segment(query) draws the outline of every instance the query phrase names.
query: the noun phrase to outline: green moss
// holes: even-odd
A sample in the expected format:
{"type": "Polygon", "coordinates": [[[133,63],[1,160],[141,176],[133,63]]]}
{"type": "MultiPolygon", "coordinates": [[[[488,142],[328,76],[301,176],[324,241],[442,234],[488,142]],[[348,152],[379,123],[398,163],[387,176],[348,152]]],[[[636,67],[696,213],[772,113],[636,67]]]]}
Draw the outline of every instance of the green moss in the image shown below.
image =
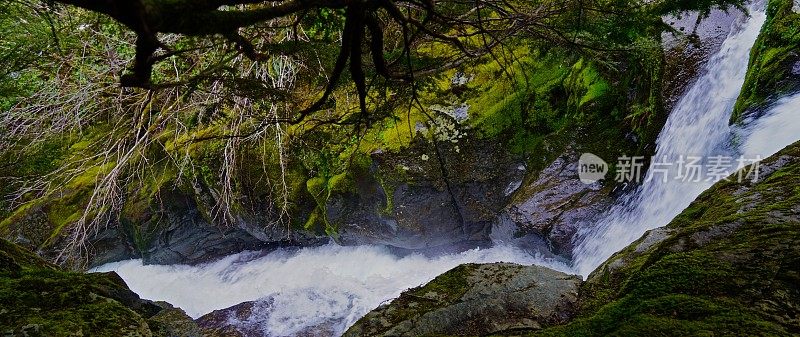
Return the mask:
{"type": "Polygon", "coordinates": [[[23,248],[4,239],[0,239],[0,274],[7,274],[18,273],[19,271],[33,269],[56,269],[57,267],[43,260],[35,254],[23,248]]]}
{"type": "Polygon", "coordinates": [[[341,173],[336,175],[335,175],[328,179],[326,189],[329,195],[333,192],[342,192],[348,190],[352,183],[348,180],[349,178],[348,173],[341,173]]]}
{"type": "Polygon", "coordinates": [[[435,279],[421,287],[415,288],[409,291],[410,294],[421,297],[428,297],[433,296],[437,300],[444,303],[450,303],[462,297],[465,292],[469,289],[468,277],[477,265],[473,264],[462,264],[436,277],[435,279]]]}
{"type": "Polygon", "coordinates": [[[79,220],[83,216],[93,188],[99,178],[113,168],[114,163],[94,166],[64,182],[62,188],[28,202],[15,209],[11,214],[0,222],[0,229],[6,232],[16,231],[24,233],[43,232],[49,233],[43,237],[28,237],[34,241],[33,245],[40,248],[47,248],[55,242],[61,236],[63,229],[79,220]],[[35,212],[42,212],[44,216],[44,223],[31,223],[25,219],[32,218],[35,212]]]}
{"type": "MultiPolygon", "coordinates": [[[[558,105],[559,89],[568,72],[564,59],[569,57],[556,53],[545,55],[535,53],[515,63],[513,68],[508,69],[516,76],[511,79],[504,77],[492,80],[488,78],[476,79],[474,89],[480,95],[475,98],[467,101],[470,106],[470,112],[475,115],[469,124],[484,138],[492,138],[511,132],[516,137],[523,137],[524,133],[542,136],[557,129],[564,112],[558,105]]],[[[492,76],[487,74],[482,76],[492,76]]]]}
{"type": "Polygon", "coordinates": [[[567,84],[571,89],[570,105],[575,107],[580,110],[588,104],[599,100],[610,92],[610,85],[600,73],[597,67],[591,62],[587,62],[581,58],[572,68],[569,76],[567,79],[567,84]]]}
{"type": "Polygon", "coordinates": [[[310,214],[307,219],[303,226],[304,229],[310,231],[317,231],[321,228],[325,228],[328,226],[326,221],[324,220],[325,214],[324,216],[319,208],[315,208],[310,214]]]}
{"type": "Polygon", "coordinates": [[[142,302],[125,286],[124,282],[114,273],[87,274],[62,271],[31,253],[7,241],[0,239],[0,301],[3,305],[0,317],[0,331],[14,335],[61,336],[87,335],[106,336],[149,336],[151,333],[144,317],[154,314],[159,309],[142,302]],[[17,268],[8,268],[11,264],[17,268]]]}
{"type": "Polygon", "coordinates": [[[378,181],[386,197],[385,207],[380,211],[384,215],[392,215],[394,211],[394,195],[396,188],[396,184],[391,183],[387,181],[387,179],[382,176],[378,176],[378,181]]]}
{"type": "Polygon", "coordinates": [[[48,207],[47,216],[48,221],[54,228],[53,232],[55,237],[67,224],[76,223],[84,213],[84,209],[76,207],[79,203],[63,202],[65,203],[58,203],[48,207]]]}
{"type": "Polygon", "coordinates": [[[398,310],[391,313],[388,317],[391,321],[390,324],[394,324],[411,319],[415,316],[423,315],[428,312],[435,309],[445,307],[454,303],[464,295],[469,289],[469,284],[467,278],[477,265],[473,264],[465,264],[456,267],[438,276],[433,280],[422,286],[410,289],[405,292],[397,299],[393,300],[392,307],[398,310]]]}
{"type": "Polygon", "coordinates": [[[322,225],[325,233],[329,236],[335,239],[338,237],[338,225],[329,221],[327,213],[327,205],[328,201],[334,193],[339,193],[352,192],[352,181],[347,172],[327,177],[316,177],[309,179],[306,183],[308,193],[313,197],[316,203],[316,207],[307,221],[304,226],[305,229],[310,230],[318,229],[322,225]]]}
{"type": "Polygon", "coordinates": [[[41,204],[41,200],[34,200],[36,201],[29,202],[22,205],[16,209],[7,217],[0,222],[0,230],[6,229],[13,224],[19,222],[33,209],[41,204]]]}

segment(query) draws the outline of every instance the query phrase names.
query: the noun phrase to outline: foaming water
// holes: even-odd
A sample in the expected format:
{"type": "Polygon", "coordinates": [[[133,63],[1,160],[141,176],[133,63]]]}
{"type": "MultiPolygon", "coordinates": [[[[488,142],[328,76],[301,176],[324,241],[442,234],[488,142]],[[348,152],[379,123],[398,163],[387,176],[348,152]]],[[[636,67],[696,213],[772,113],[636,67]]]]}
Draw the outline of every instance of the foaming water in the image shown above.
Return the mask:
{"type": "MultiPolygon", "coordinates": [[[[710,59],[703,74],[678,103],[657,140],[656,161],[663,163],[677,163],[681,157],[686,158],[693,156],[706,158],[721,155],[733,155],[729,145],[732,133],[728,123],[733,106],[740,92],[746,74],[750,51],[767,16],[762,9],[754,9],[739,29],[734,29],[723,44],[721,50],[710,59]]],[[[683,210],[701,193],[710,187],[715,181],[708,181],[705,176],[700,182],[685,182],[674,178],[679,176],[678,165],[665,166],[660,169],[666,169],[668,173],[659,172],[657,176],[651,168],[650,175],[638,189],[626,197],[596,224],[586,227],[577,237],[573,264],[576,272],[585,276],[616,252],[633,242],[648,230],[665,225],[683,210]]]]}
{"type": "Polygon", "coordinates": [[[781,150],[787,145],[792,144],[800,138],[800,93],[780,100],[769,111],[769,112],[752,123],[748,123],[748,127],[741,132],[744,140],[738,150],[747,157],[757,156],[767,157],[781,150]]]}
{"type": "Polygon", "coordinates": [[[92,271],[116,271],[137,294],[146,299],[166,301],[185,310],[191,317],[196,318],[211,311],[225,308],[244,302],[269,297],[272,303],[263,309],[271,312],[258,314],[266,319],[259,324],[266,334],[272,336],[291,336],[305,328],[334,322],[336,332],[341,333],[358,319],[383,302],[398,296],[403,290],[423,284],[453,267],[466,263],[508,262],[528,265],[537,264],[563,271],[570,271],[566,265],[533,256],[517,248],[509,246],[497,246],[486,249],[477,249],[436,257],[427,257],[416,254],[399,257],[384,248],[375,246],[344,247],[332,244],[327,246],[305,248],[297,250],[280,250],[261,256],[253,252],[234,255],[212,263],[196,266],[174,265],[143,265],[141,260],[132,260],[104,265],[92,271]]]}

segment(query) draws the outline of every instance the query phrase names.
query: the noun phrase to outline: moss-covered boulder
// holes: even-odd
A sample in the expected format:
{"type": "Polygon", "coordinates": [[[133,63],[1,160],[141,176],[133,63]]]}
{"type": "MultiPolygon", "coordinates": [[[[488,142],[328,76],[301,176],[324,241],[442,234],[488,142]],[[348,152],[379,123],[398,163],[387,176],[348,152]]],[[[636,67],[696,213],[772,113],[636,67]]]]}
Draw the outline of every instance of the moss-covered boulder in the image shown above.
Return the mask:
{"type": "Polygon", "coordinates": [[[142,299],[128,288],[122,279],[115,273],[77,273],[64,271],[40,258],[34,254],[10,242],[0,239],[0,326],[0,333],[8,336],[198,336],[198,329],[191,319],[180,310],[164,304],[159,305],[142,299]]]}
{"type": "Polygon", "coordinates": [[[751,113],[758,113],[766,107],[786,95],[800,90],[800,5],[794,0],[769,0],[767,7],[767,20],[751,52],[751,57],[747,75],[742,91],[736,103],[730,123],[739,123],[744,121],[745,117],[751,113]]]}
{"type": "Polygon", "coordinates": [[[371,312],[361,319],[343,335],[347,336],[420,336],[443,335],[476,336],[508,329],[537,329],[565,322],[573,312],[580,278],[537,266],[526,266],[504,263],[482,265],[474,264],[461,265],[441,275],[426,285],[406,291],[398,299],[371,312]]]}

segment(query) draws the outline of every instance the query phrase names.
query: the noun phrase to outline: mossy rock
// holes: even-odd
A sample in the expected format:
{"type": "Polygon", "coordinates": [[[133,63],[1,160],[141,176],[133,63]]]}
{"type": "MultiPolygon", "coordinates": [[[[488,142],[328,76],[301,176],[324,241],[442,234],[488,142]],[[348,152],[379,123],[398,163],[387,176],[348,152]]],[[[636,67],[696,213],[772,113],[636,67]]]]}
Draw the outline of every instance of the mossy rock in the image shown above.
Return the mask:
{"type": "Polygon", "coordinates": [[[767,7],[767,20],[751,52],[747,75],[740,95],[736,103],[731,119],[731,123],[742,123],[750,113],[757,113],[784,96],[800,90],[800,14],[794,0],[769,0],[767,7]]]}
{"type": "Polygon", "coordinates": [[[577,288],[580,282],[580,278],[537,266],[524,266],[506,263],[490,264],[467,264],[459,266],[437,277],[426,285],[408,290],[395,300],[372,311],[353,325],[344,335],[349,336],[467,336],[485,335],[499,330],[527,328],[537,329],[565,322],[572,314],[577,297],[577,288]]]}
{"type": "Polygon", "coordinates": [[[149,301],[143,300],[129,289],[121,278],[115,273],[80,273],[64,271],[13,243],[0,238],[0,332],[9,335],[32,336],[167,336],[192,336],[191,333],[176,332],[169,327],[183,326],[185,331],[191,332],[193,323],[187,315],[174,312],[174,308],[167,314],[162,308],[149,301]]]}

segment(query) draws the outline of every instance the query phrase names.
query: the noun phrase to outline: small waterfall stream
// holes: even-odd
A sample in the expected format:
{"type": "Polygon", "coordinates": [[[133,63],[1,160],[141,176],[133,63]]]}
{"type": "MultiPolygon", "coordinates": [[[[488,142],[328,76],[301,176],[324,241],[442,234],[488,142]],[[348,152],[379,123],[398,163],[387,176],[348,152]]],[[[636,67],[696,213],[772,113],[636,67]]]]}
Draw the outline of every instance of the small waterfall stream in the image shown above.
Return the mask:
{"type": "MultiPolygon", "coordinates": [[[[195,266],[174,265],[170,266],[143,265],[141,260],[124,261],[101,266],[94,271],[114,270],[143,298],[167,301],[186,310],[189,315],[196,318],[212,311],[248,301],[269,299],[269,305],[260,307],[263,311],[255,314],[266,336],[291,336],[310,327],[326,324],[339,333],[376,306],[399,295],[405,289],[419,285],[462,263],[508,262],[541,265],[565,272],[587,275],[611,255],[640,237],[645,231],[665,225],[691,203],[693,199],[714,183],[710,181],[684,183],[680,181],[653,179],[625,197],[599,223],[586,227],[578,238],[572,266],[532,255],[519,248],[503,244],[487,249],[477,249],[444,256],[430,257],[415,254],[399,257],[384,248],[371,246],[345,247],[330,245],[292,250],[281,249],[265,255],[253,252],[237,254],[212,263],[195,266]]],[[[743,129],[729,128],[728,119],[743,82],[751,48],[766,18],[763,10],[752,10],[750,17],[731,33],[718,53],[709,61],[704,73],[687,92],[670,117],[658,140],[657,158],[674,161],[681,156],[746,155],[766,157],[800,138],[800,119],[796,115],[800,105],[800,95],[782,99],[763,117],[743,129]]]]}

